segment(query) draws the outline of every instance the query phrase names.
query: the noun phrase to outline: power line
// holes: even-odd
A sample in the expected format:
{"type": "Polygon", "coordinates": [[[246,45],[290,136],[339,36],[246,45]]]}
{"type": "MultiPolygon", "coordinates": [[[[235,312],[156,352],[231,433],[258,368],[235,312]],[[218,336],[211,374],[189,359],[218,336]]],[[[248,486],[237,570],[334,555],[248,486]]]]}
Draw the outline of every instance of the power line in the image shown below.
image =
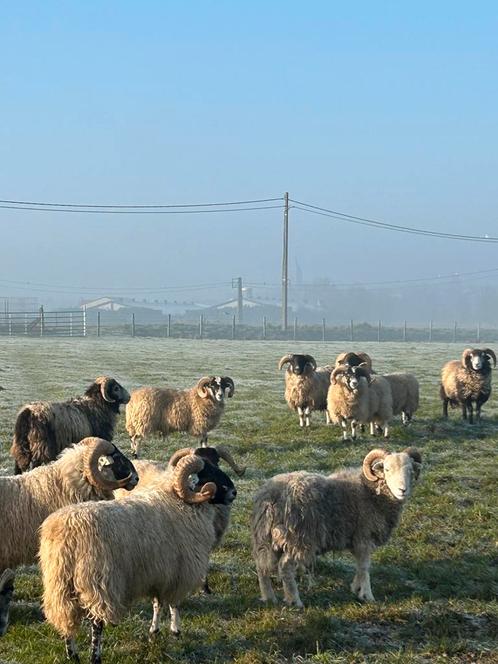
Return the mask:
{"type": "Polygon", "coordinates": [[[335,219],[341,221],[388,230],[399,232],[454,240],[479,242],[486,243],[498,243],[498,237],[485,235],[481,236],[448,233],[393,224],[364,217],[355,216],[295,200],[290,199],[294,204],[294,209],[335,219]]]}
{"type": "Polygon", "coordinates": [[[23,210],[27,211],[87,214],[158,214],[162,215],[167,214],[195,214],[235,212],[276,209],[282,209],[284,205],[254,206],[235,208],[197,209],[157,209],[153,210],[147,209],[81,209],[59,208],[20,206],[6,205],[0,204],[0,209],[23,210]]]}
{"type": "Polygon", "coordinates": [[[0,203],[14,205],[22,205],[46,207],[52,207],[91,208],[124,208],[128,209],[139,208],[190,208],[222,206],[229,206],[262,203],[278,201],[284,199],[281,197],[268,198],[225,202],[204,203],[188,204],[96,204],[84,204],[40,202],[31,201],[5,200],[0,199],[0,203]]]}
{"type": "Polygon", "coordinates": [[[146,287],[96,287],[79,286],[48,284],[36,282],[28,282],[0,279],[0,285],[5,284],[17,290],[28,290],[36,292],[68,294],[95,293],[102,293],[111,292],[117,294],[133,293],[138,295],[142,294],[196,291],[205,290],[211,290],[229,286],[232,282],[219,282],[174,286],[146,287]]]}

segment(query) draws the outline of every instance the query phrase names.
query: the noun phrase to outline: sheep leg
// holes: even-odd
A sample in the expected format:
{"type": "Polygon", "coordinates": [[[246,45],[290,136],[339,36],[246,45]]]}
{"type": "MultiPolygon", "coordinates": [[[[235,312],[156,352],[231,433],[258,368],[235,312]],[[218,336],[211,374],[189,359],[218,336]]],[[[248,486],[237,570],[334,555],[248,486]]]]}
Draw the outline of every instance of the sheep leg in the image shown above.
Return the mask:
{"type": "Polygon", "coordinates": [[[276,603],[277,599],[275,595],[271,581],[271,578],[269,574],[265,574],[259,566],[257,566],[258,581],[260,589],[261,597],[261,601],[265,602],[276,603]]]}
{"type": "Polygon", "coordinates": [[[202,434],[199,440],[201,448],[202,447],[207,447],[208,445],[208,438],[207,433],[203,433],[205,434],[202,434]]]}
{"type": "Polygon", "coordinates": [[[131,439],[131,444],[132,458],[137,459],[141,441],[141,436],[132,436],[131,439]]]}
{"type": "Polygon", "coordinates": [[[371,436],[375,436],[375,426],[373,422],[370,422],[370,434],[371,436]]]}
{"type": "Polygon", "coordinates": [[[356,440],[357,436],[357,426],[358,424],[356,420],[352,420],[351,423],[351,436],[352,440],[356,440]]]}
{"type": "Polygon", "coordinates": [[[79,664],[80,660],[76,644],[74,637],[69,638],[65,639],[65,643],[66,653],[67,658],[79,664]]]}
{"type": "Polygon", "coordinates": [[[443,419],[448,419],[448,406],[449,400],[445,398],[443,400],[443,419]]]}
{"type": "Polygon", "coordinates": [[[473,406],[471,398],[470,400],[469,398],[466,405],[468,409],[468,420],[470,424],[473,424],[474,422],[473,411],[473,406]]]}
{"type": "Polygon", "coordinates": [[[101,664],[102,660],[102,642],[103,626],[103,622],[99,620],[91,622],[91,664],[101,664]]]}
{"type": "Polygon", "coordinates": [[[295,577],[296,573],[296,565],[292,559],[287,555],[283,555],[279,562],[279,572],[283,585],[285,603],[291,606],[295,606],[298,608],[302,608],[303,604],[300,598],[298,589],[295,577]]]}
{"type": "Polygon", "coordinates": [[[467,409],[465,404],[462,404],[462,418],[463,420],[467,420],[467,409]]]}
{"type": "Polygon", "coordinates": [[[170,632],[176,637],[180,636],[181,632],[180,627],[181,626],[179,610],[176,606],[169,606],[170,614],[170,632]]]}
{"type": "Polygon", "coordinates": [[[347,441],[348,440],[347,427],[347,421],[343,419],[341,421],[342,433],[343,441],[347,441]]]}
{"type": "Polygon", "coordinates": [[[297,409],[299,417],[299,423],[300,427],[304,427],[303,409],[301,407],[297,407],[297,409]]]}
{"type": "Polygon", "coordinates": [[[161,605],[159,600],[156,596],[153,599],[153,615],[151,623],[149,630],[149,638],[153,638],[160,630],[160,619],[161,605]]]}
{"type": "Polygon", "coordinates": [[[360,548],[353,552],[356,560],[356,572],[351,585],[351,591],[358,596],[359,599],[367,601],[375,601],[371,588],[369,571],[370,567],[371,551],[367,548],[360,548]]]}
{"type": "Polygon", "coordinates": [[[385,439],[389,438],[389,425],[390,424],[386,423],[380,428],[383,430],[383,435],[385,439]]]}
{"type": "Polygon", "coordinates": [[[208,595],[213,593],[209,585],[209,581],[207,573],[206,576],[204,578],[202,589],[203,593],[208,595]]]}
{"type": "Polygon", "coordinates": [[[306,420],[306,427],[310,427],[311,410],[309,406],[305,408],[304,412],[306,420]]]}
{"type": "Polygon", "coordinates": [[[329,425],[331,424],[331,419],[328,410],[325,411],[326,417],[326,424],[329,425]]]}

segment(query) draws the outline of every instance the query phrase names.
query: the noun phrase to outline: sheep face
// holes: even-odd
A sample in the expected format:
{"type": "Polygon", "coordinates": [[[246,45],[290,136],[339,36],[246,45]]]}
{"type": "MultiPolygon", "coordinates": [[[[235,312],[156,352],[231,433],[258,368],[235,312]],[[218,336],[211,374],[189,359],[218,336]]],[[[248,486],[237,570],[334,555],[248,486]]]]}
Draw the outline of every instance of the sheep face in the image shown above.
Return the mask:
{"type": "Polygon", "coordinates": [[[230,477],[223,472],[220,468],[209,460],[208,455],[203,454],[199,454],[205,462],[203,467],[194,478],[194,485],[193,490],[198,491],[208,482],[213,482],[216,486],[216,493],[210,502],[218,504],[230,505],[235,499],[237,492],[235,487],[230,477]]]}
{"type": "Polygon", "coordinates": [[[130,476],[128,483],[122,488],[130,492],[138,483],[139,479],[137,471],[131,461],[114,445],[114,452],[108,455],[101,456],[98,461],[98,467],[100,472],[110,481],[118,481],[130,476]]]}
{"type": "Polygon", "coordinates": [[[405,500],[410,496],[414,482],[418,478],[421,467],[421,458],[418,452],[409,450],[405,452],[388,454],[382,459],[376,460],[371,467],[372,471],[379,479],[383,479],[392,495],[399,501],[405,500]]]}
{"type": "Polygon", "coordinates": [[[210,376],[210,377],[199,380],[198,389],[198,394],[203,398],[208,398],[219,403],[224,403],[225,396],[232,397],[234,392],[234,384],[231,378],[227,376],[210,376]]]}
{"type": "Polygon", "coordinates": [[[345,386],[347,390],[353,393],[357,393],[362,378],[365,378],[369,384],[370,382],[370,376],[363,366],[351,366],[347,364],[339,366],[332,374],[331,382],[340,382],[345,386]]]}
{"type": "Polygon", "coordinates": [[[107,402],[111,404],[116,412],[119,412],[119,406],[122,404],[127,404],[130,400],[130,393],[112,377],[102,376],[97,378],[93,384],[86,390],[85,395],[94,398],[98,393],[107,402]]]}
{"type": "Polygon", "coordinates": [[[293,354],[284,357],[280,362],[280,369],[286,364],[288,364],[288,371],[298,376],[310,374],[316,369],[316,363],[314,359],[311,355],[299,354],[293,354]]]}
{"type": "Polygon", "coordinates": [[[482,349],[466,349],[464,352],[462,357],[464,366],[476,372],[488,372],[491,368],[490,360],[493,360],[496,367],[496,359],[494,353],[488,349],[480,350],[482,349]]]}

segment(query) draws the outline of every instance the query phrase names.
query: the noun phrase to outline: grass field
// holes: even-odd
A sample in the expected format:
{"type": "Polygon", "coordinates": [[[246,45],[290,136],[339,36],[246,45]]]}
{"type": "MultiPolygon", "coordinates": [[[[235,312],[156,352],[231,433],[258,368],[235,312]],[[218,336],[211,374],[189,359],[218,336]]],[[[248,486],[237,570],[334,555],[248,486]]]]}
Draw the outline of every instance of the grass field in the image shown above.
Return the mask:
{"type": "MultiPolygon", "coordinates": [[[[423,453],[424,467],[420,481],[389,544],[375,553],[371,574],[376,604],[362,604],[348,591],[354,568],[350,555],[326,555],[317,562],[313,588],[302,583],[302,598],[307,609],[264,608],[259,601],[257,579],[250,553],[249,534],[250,498],[266,477],[282,471],[301,469],[330,472],[344,465],[358,465],[373,443],[367,435],[355,443],[341,442],[339,429],[325,426],[321,415],[316,415],[311,430],[303,432],[283,401],[283,376],[276,368],[279,357],[293,350],[312,353],[320,363],[331,362],[348,344],[318,343],[119,339],[3,340],[0,351],[0,425],[3,444],[0,453],[0,473],[13,472],[8,452],[16,410],[25,402],[36,399],[62,399],[81,392],[98,374],[111,374],[129,389],[145,384],[190,385],[204,373],[232,375],[236,385],[235,397],[227,403],[226,415],[210,440],[230,445],[237,456],[249,469],[244,479],[235,481],[240,492],[233,508],[232,524],[222,549],[213,555],[212,596],[193,595],[182,607],[183,631],[179,639],[170,636],[166,624],[153,644],[147,640],[151,609],[149,601],[136,605],[122,624],[105,629],[104,662],[119,664],[177,662],[182,664],[235,662],[245,664],[288,662],[326,664],[349,662],[409,663],[422,662],[498,662],[498,490],[498,409],[495,395],[484,408],[485,421],[477,427],[462,423],[456,411],[449,422],[442,422],[438,389],[439,369],[446,360],[459,357],[463,348],[453,344],[365,343],[361,347],[372,355],[377,370],[412,370],[421,381],[421,407],[413,424],[405,430],[397,421],[391,429],[390,450],[416,444],[423,453]]],[[[65,660],[62,643],[57,634],[43,620],[40,610],[41,583],[36,567],[20,570],[8,634],[0,641],[0,663],[46,664],[65,660]]],[[[167,459],[172,450],[193,442],[179,434],[165,441],[152,438],[142,451],[145,458],[167,459]]],[[[89,633],[85,624],[79,638],[83,661],[88,661],[89,633]]],[[[124,418],[120,418],[116,442],[127,452],[129,445],[124,426],[124,418]]]]}

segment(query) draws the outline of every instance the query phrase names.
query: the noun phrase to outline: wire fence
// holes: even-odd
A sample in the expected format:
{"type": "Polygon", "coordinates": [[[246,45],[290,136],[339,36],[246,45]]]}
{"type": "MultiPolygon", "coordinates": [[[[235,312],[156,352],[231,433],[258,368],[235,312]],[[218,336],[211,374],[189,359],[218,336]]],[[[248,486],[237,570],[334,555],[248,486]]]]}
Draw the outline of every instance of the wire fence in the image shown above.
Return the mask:
{"type": "Polygon", "coordinates": [[[47,337],[83,337],[87,335],[86,316],[86,310],[46,311],[42,305],[36,312],[0,312],[0,336],[47,337]]]}

